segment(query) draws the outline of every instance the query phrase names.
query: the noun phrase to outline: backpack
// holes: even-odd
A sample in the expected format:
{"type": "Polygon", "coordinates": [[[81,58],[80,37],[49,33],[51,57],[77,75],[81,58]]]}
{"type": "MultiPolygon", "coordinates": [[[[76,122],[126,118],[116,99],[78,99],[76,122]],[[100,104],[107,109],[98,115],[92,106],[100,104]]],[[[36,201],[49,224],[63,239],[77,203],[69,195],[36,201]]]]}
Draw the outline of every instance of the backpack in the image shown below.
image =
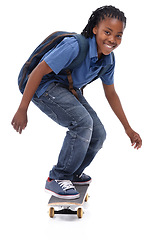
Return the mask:
{"type": "MultiPolygon", "coordinates": [[[[33,70],[39,63],[42,57],[50,50],[55,47],[66,37],[74,37],[77,39],[79,46],[79,51],[78,55],[72,62],[68,67],[68,68],[63,70],[66,72],[69,84],[69,90],[78,98],[76,92],[73,87],[73,82],[71,74],[72,70],[77,67],[81,65],[81,64],[84,60],[87,54],[89,46],[88,39],[86,39],[83,35],[74,33],[61,31],[57,31],[48,36],[33,52],[29,58],[23,66],[18,77],[18,82],[19,88],[22,94],[24,92],[25,86],[28,80],[28,77],[33,70]]],[[[99,73],[96,78],[94,78],[91,82],[95,80],[101,76],[108,70],[109,66],[105,67],[103,67],[99,73]]],[[[48,74],[48,75],[50,79],[53,79],[53,72],[52,72],[48,74]]]]}

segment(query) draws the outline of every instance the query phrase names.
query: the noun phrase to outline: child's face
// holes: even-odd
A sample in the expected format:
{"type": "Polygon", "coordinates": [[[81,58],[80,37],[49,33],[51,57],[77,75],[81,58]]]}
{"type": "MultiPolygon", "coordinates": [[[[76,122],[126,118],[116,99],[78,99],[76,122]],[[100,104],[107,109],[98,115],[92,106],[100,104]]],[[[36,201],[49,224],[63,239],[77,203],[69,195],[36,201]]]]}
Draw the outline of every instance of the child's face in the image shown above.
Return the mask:
{"type": "Polygon", "coordinates": [[[96,36],[97,48],[98,54],[98,58],[100,58],[102,54],[107,55],[109,55],[113,50],[119,46],[121,42],[124,29],[124,23],[121,21],[115,18],[111,18],[107,17],[105,19],[100,21],[93,29],[93,32],[96,36]]]}

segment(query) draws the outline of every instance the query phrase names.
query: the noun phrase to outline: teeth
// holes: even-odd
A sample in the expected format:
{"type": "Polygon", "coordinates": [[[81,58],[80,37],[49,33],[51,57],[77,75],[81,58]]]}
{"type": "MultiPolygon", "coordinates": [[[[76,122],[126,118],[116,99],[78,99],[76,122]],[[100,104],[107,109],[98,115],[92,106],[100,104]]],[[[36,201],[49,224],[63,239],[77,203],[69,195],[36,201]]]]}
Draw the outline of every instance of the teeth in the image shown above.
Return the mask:
{"type": "Polygon", "coordinates": [[[113,47],[106,44],[107,47],[111,49],[112,47],[113,49],[113,47]]]}

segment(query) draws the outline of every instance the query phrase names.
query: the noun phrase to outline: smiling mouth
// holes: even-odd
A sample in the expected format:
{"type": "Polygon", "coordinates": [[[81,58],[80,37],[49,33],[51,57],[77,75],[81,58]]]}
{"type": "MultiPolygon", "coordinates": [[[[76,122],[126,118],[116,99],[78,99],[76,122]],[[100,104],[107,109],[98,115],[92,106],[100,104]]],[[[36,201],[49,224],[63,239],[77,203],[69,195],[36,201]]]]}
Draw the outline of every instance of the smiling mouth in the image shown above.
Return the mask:
{"type": "Polygon", "coordinates": [[[113,50],[115,48],[115,44],[114,46],[112,45],[104,44],[108,49],[113,50]]]}

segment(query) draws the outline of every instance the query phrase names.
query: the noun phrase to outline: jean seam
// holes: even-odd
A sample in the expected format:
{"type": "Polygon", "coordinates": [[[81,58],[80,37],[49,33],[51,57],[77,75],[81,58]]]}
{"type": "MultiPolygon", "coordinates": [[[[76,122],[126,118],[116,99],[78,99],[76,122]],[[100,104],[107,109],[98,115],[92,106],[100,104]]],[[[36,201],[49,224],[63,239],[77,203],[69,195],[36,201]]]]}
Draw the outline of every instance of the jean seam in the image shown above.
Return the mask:
{"type": "Polygon", "coordinates": [[[75,136],[72,140],[72,143],[70,144],[71,150],[70,155],[66,164],[65,165],[64,170],[66,171],[70,166],[72,161],[73,155],[74,146],[73,148],[76,138],[75,136]]]}

